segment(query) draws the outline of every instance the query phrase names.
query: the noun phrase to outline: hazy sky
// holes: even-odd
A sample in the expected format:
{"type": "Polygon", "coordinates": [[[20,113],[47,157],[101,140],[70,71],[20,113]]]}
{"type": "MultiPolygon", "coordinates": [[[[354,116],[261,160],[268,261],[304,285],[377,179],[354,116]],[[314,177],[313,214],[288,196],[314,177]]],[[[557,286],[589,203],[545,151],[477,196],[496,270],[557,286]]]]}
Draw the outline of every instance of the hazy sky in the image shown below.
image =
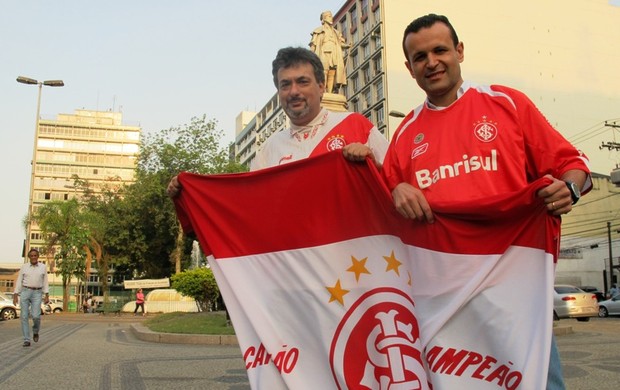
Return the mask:
{"type": "Polygon", "coordinates": [[[81,0],[43,1],[1,0],[0,6],[0,159],[4,182],[0,197],[2,211],[0,221],[0,262],[19,262],[24,234],[20,221],[27,213],[38,87],[16,83],[16,78],[21,75],[39,80],[62,79],[66,84],[63,88],[42,87],[41,118],[52,119],[59,113],[72,113],[75,109],[122,110],[124,124],[141,126],[146,133],[188,123],[192,117],[206,115],[217,120],[231,142],[234,137],[235,118],[241,110],[259,110],[276,91],[271,79],[271,62],[278,49],[285,46],[307,46],[311,31],[320,25],[320,13],[325,10],[338,11],[344,0],[180,0],[176,1],[130,0],[85,1],[81,0]]]}

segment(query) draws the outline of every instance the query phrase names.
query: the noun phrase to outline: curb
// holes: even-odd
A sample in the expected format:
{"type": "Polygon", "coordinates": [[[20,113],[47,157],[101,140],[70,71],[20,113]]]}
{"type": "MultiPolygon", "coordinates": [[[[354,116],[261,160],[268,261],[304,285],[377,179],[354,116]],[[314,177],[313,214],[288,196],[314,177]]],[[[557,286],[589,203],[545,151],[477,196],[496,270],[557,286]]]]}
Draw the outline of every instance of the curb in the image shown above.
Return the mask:
{"type": "Polygon", "coordinates": [[[570,326],[554,326],[553,329],[553,333],[555,336],[559,336],[566,335],[574,333],[573,330],[574,329],[570,326]]]}
{"type": "Polygon", "coordinates": [[[236,335],[202,335],[190,334],[164,333],[154,332],[141,324],[131,324],[130,326],[133,334],[141,341],[172,344],[185,344],[208,345],[239,345],[236,335]]]}

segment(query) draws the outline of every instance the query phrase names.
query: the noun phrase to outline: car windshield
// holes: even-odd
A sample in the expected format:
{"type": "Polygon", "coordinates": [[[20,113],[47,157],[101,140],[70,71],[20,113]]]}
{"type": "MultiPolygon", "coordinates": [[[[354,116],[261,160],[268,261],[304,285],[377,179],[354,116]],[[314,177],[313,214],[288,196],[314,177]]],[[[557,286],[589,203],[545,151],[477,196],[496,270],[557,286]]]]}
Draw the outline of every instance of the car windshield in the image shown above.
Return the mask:
{"type": "Polygon", "coordinates": [[[557,293],[560,294],[583,293],[583,291],[575,287],[571,286],[555,286],[554,288],[557,293]]]}

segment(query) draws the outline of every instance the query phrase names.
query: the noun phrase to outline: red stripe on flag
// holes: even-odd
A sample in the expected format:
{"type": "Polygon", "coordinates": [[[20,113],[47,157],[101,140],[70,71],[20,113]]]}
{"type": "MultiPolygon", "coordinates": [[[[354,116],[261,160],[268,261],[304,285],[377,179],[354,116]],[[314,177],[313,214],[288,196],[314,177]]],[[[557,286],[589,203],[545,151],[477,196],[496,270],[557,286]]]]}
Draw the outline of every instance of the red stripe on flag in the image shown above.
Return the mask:
{"type": "Polygon", "coordinates": [[[250,173],[207,176],[183,173],[178,176],[183,188],[181,194],[175,201],[179,218],[187,232],[196,224],[201,245],[218,259],[312,247],[361,237],[377,235],[392,235],[401,237],[405,243],[428,249],[450,253],[473,254],[502,254],[510,244],[543,249],[555,255],[557,251],[559,232],[559,219],[548,215],[541,200],[535,196],[537,190],[549,183],[548,179],[541,179],[519,192],[492,197],[475,202],[455,202],[431,205],[437,221],[432,225],[404,219],[395,210],[389,193],[373,164],[352,163],[345,160],[340,151],[250,173]],[[329,202],[322,201],[330,191],[329,202]]]}

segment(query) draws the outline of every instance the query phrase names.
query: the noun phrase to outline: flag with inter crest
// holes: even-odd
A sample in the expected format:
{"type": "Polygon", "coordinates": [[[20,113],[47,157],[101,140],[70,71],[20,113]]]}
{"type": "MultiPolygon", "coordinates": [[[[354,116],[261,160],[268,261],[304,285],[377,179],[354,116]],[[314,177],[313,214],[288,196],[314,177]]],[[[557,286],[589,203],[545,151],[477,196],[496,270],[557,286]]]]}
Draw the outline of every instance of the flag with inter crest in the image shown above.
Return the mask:
{"type": "Polygon", "coordinates": [[[559,220],[548,215],[534,192],[547,183],[544,178],[521,191],[465,204],[458,201],[433,205],[436,221],[433,225],[404,219],[395,211],[389,193],[372,163],[348,163],[339,152],[332,153],[254,172],[224,175],[180,174],[181,195],[175,199],[176,210],[186,232],[194,231],[207,255],[232,320],[252,389],[536,389],[545,387],[552,329],[552,294],[554,259],[558,246],[559,220]]]}

